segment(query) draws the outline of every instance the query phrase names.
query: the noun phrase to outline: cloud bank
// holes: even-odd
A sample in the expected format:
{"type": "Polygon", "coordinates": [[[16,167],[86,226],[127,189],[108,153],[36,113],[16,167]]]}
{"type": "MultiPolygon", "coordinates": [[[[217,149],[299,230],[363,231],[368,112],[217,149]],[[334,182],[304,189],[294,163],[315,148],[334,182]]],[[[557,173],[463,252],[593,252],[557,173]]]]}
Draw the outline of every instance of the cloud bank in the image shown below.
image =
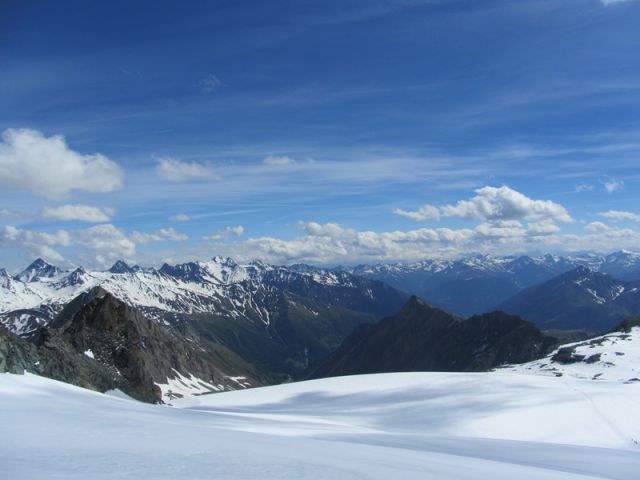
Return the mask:
{"type": "Polygon", "coordinates": [[[567,222],[574,221],[563,206],[549,200],[534,200],[517,191],[506,186],[498,187],[486,186],[475,191],[477,195],[468,200],[461,200],[454,204],[440,206],[424,205],[415,211],[408,211],[397,208],[394,213],[417,221],[432,220],[438,220],[442,217],[452,217],[466,219],[472,219],[488,221],[506,221],[539,220],[567,222]]]}

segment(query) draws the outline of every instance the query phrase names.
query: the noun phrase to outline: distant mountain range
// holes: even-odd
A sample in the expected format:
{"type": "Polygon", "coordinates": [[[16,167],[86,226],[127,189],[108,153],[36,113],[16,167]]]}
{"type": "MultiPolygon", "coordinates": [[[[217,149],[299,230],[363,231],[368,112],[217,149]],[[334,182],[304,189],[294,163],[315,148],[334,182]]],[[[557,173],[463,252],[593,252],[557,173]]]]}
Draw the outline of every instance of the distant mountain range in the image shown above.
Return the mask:
{"type": "MultiPolygon", "coordinates": [[[[398,310],[407,299],[407,295],[379,281],[355,276],[346,272],[333,272],[317,269],[303,270],[269,265],[258,262],[240,265],[227,258],[216,257],[210,261],[161,266],[159,270],[130,267],[120,260],[108,271],[88,271],[80,267],[70,271],[63,271],[38,259],[18,275],[12,276],[0,271],[0,321],[9,332],[37,342],[43,327],[48,327],[57,335],[68,337],[70,325],[98,297],[104,294],[136,312],[126,314],[125,318],[138,319],[138,313],[158,326],[157,335],[164,335],[195,359],[200,356],[199,350],[218,356],[219,372],[203,371],[206,377],[198,377],[205,383],[230,389],[238,386],[233,381],[221,382],[220,378],[247,377],[251,384],[277,383],[300,375],[335,349],[356,326],[375,321],[398,310]]],[[[194,368],[177,368],[186,364],[174,359],[175,370],[154,371],[153,384],[165,385],[194,373],[194,368]]],[[[170,357],[173,347],[167,351],[156,349],[156,355],[170,357]]],[[[140,320],[133,329],[139,331],[142,324],[140,320]]],[[[148,396],[152,388],[139,395],[148,396]]]]}
{"type": "Polygon", "coordinates": [[[364,265],[341,269],[359,276],[380,280],[400,290],[427,300],[430,304],[460,315],[467,316],[494,310],[514,295],[527,288],[546,281],[581,266],[587,267],[594,271],[607,274],[617,279],[629,281],[640,280],[640,254],[626,251],[621,251],[606,255],[587,254],[576,256],[555,256],[549,255],[539,256],[495,257],[480,255],[457,260],[427,260],[411,264],[398,264],[364,265]]]}
{"type": "Polygon", "coordinates": [[[640,281],[619,279],[633,277],[640,257],[626,251],[604,257],[474,257],[451,262],[426,261],[419,264],[326,269],[306,265],[274,266],[257,261],[241,265],[228,258],[216,257],[209,261],[145,268],[118,261],[107,271],[90,271],[80,267],[66,271],[38,259],[17,275],[0,270],[0,371],[28,371],[102,391],[117,388],[140,400],[169,402],[180,396],[245,388],[307,377],[410,370],[475,371],[536,360],[567,338],[565,329],[606,332],[623,319],[640,311],[640,281]],[[499,306],[500,310],[464,318],[432,305],[433,297],[459,311],[499,306]],[[382,281],[380,277],[407,291],[425,291],[424,301],[382,281]]]}
{"type": "Polygon", "coordinates": [[[539,327],[545,329],[586,329],[602,332],[609,330],[626,318],[640,313],[640,281],[626,281],[618,280],[609,275],[592,270],[587,267],[579,267],[541,284],[530,287],[518,293],[500,305],[499,309],[521,316],[533,322],[539,327]]]}

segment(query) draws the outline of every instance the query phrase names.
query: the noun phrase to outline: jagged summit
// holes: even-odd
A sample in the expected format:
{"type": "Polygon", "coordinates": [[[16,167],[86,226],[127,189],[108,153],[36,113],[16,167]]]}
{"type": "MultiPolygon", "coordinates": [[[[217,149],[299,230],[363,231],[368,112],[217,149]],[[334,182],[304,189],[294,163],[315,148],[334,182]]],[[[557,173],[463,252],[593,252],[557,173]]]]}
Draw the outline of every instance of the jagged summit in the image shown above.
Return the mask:
{"type": "Polygon", "coordinates": [[[24,270],[15,277],[22,282],[32,282],[40,279],[53,277],[60,274],[61,270],[57,267],[48,263],[41,258],[38,258],[33,262],[24,270]]]}
{"type": "Polygon", "coordinates": [[[111,273],[119,274],[130,273],[134,271],[134,269],[127,264],[127,263],[122,260],[117,260],[108,271],[111,273]]]}

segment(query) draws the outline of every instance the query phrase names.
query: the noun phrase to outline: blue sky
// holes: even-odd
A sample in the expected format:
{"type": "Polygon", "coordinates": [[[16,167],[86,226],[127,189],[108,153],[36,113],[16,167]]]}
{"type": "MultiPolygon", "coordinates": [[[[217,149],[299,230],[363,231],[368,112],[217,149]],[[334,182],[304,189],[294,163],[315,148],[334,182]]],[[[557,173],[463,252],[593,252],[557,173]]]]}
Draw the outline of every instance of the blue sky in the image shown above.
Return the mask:
{"type": "Polygon", "coordinates": [[[148,264],[225,255],[284,263],[303,261],[322,264],[417,260],[424,257],[490,253],[640,249],[640,32],[640,1],[587,0],[445,0],[286,2],[155,2],[6,1],[0,6],[0,204],[0,265],[14,269],[38,255],[63,265],[107,266],[117,258],[148,264]]]}

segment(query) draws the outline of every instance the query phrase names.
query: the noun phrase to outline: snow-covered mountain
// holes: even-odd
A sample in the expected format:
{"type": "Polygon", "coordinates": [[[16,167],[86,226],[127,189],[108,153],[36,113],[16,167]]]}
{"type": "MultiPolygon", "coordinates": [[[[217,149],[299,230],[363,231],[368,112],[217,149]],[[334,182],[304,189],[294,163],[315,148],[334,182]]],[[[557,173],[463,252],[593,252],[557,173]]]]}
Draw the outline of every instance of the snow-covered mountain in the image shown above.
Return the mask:
{"type": "Polygon", "coordinates": [[[130,267],[123,261],[118,261],[108,271],[88,271],[81,267],[66,272],[39,259],[18,275],[11,277],[4,270],[0,271],[0,321],[11,331],[19,335],[27,335],[49,322],[74,298],[97,287],[102,288],[127,304],[136,307],[152,318],[169,323],[180,315],[209,314],[221,314],[232,318],[245,317],[269,326],[272,312],[270,303],[275,292],[283,289],[366,313],[383,315],[394,312],[405,298],[379,282],[371,282],[345,272],[335,272],[313,268],[305,272],[290,268],[273,266],[258,262],[238,264],[229,258],[216,257],[209,261],[187,263],[174,266],[164,264],[159,270],[130,267]],[[387,294],[398,297],[387,305],[387,294]]]}
{"type": "Polygon", "coordinates": [[[598,332],[608,331],[627,317],[640,313],[640,281],[626,281],[618,280],[607,274],[595,271],[587,267],[581,266],[541,284],[533,286],[518,293],[499,306],[500,310],[519,315],[544,329],[588,329],[598,332]]]}
{"type": "MultiPolygon", "coordinates": [[[[173,266],[164,264],[159,270],[130,267],[120,260],[108,271],[88,271],[81,267],[68,271],[61,271],[40,260],[26,270],[35,274],[10,276],[4,272],[0,280],[0,321],[10,332],[35,341],[44,326],[57,330],[62,328],[97,296],[109,295],[167,329],[182,345],[187,341],[194,350],[225,351],[218,357],[226,359],[236,356],[230,364],[237,366],[243,363],[253,368],[253,384],[280,382],[299,375],[334,349],[358,325],[374,321],[398,311],[408,296],[379,281],[358,277],[346,272],[335,272],[311,268],[307,271],[255,262],[240,265],[230,259],[217,257],[209,261],[187,263],[173,266]]],[[[194,374],[199,379],[198,370],[183,362],[185,366],[180,372],[159,380],[162,384],[194,374]]],[[[247,376],[248,366],[238,367],[240,376],[247,376]]],[[[83,339],[71,339],[73,344],[84,343],[83,339]]]]}
{"type": "Polygon", "coordinates": [[[571,256],[513,256],[501,257],[478,255],[456,260],[429,260],[408,264],[361,265],[356,267],[341,269],[363,277],[378,279],[405,292],[419,296],[434,305],[464,316],[490,311],[512,296],[526,288],[543,282],[581,266],[610,275],[620,280],[640,280],[640,254],[627,251],[620,251],[607,255],[587,254],[571,256]]]}

